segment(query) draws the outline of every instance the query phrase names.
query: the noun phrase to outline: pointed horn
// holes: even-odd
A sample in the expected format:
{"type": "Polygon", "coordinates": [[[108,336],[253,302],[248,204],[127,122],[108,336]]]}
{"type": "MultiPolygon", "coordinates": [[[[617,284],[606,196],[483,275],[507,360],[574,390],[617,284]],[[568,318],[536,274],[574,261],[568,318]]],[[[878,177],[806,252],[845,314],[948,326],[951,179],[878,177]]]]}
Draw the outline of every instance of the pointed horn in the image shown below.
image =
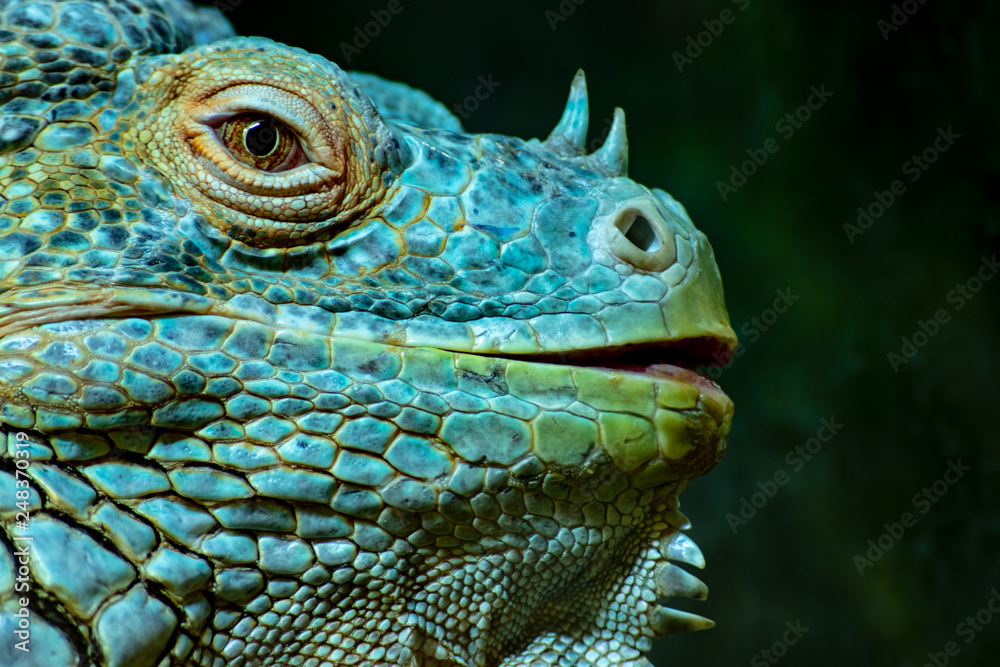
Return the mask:
{"type": "Polygon", "coordinates": [[[687,516],[677,509],[673,509],[662,517],[664,521],[674,527],[681,530],[687,530],[692,526],[687,516]]]}
{"type": "Polygon", "coordinates": [[[656,592],[663,597],[683,596],[701,600],[707,599],[708,593],[708,588],[701,580],[678,567],[665,562],[656,572],[655,584],[656,592]]]}
{"type": "Polygon", "coordinates": [[[551,150],[564,157],[571,157],[583,154],[587,136],[589,121],[589,104],[585,76],[582,68],[576,74],[573,80],[567,104],[560,120],[557,126],[543,143],[551,150]]]}
{"type": "Polygon", "coordinates": [[[587,161],[594,170],[604,175],[613,177],[618,176],[627,176],[628,166],[628,141],[626,133],[626,125],[624,111],[620,108],[615,108],[614,118],[607,138],[601,148],[587,157],[587,161]]]}
{"type": "Polygon", "coordinates": [[[714,627],[715,623],[709,619],[693,614],[665,607],[654,608],[650,615],[650,625],[653,632],[658,638],[669,634],[702,630],[714,627]]]}
{"type": "Polygon", "coordinates": [[[661,543],[660,548],[661,552],[666,558],[695,566],[699,568],[705,568],[705,559],[700,549],[692,540],[682,533],[675,533],[666,544],[661,543]]]}

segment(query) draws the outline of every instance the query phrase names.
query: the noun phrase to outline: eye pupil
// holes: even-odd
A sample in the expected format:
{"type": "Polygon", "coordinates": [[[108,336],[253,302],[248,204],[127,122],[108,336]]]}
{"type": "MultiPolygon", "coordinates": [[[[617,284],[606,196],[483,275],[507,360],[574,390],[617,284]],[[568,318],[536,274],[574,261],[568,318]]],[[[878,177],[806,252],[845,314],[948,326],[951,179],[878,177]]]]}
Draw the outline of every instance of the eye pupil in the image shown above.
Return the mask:
{"type": "Polygon", "coordinates": [[[278,172],[294,168],[302,163],[305,156],[302,147],[294,130],[279,119],[262,113],[247,112],[232,117],[216,129],[216,136],[225,146],[232,157],[242,164],[261,171],[278,172]]]}
{"type": "Polygon", "coordinates": [[[272,153],[278,147],[278,133],[276,127],[276,122],[273,118],[268,120],[260,121],[248,126],[244,134],[244,144],[249,153],[257,157],[264,157],[272,153]]]}

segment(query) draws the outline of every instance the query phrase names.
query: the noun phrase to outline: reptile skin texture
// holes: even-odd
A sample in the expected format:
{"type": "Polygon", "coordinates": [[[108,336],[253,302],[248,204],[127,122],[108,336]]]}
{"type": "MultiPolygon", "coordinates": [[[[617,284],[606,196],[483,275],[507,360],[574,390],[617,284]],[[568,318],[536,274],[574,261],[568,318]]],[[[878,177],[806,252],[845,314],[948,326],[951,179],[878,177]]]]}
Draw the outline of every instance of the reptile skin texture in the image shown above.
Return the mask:
{"type": "Polygon", "coordinates": [[[712,249],[676,200],[628,179],[624,113],[618,110],[604,147],[586,155],[588,104],[583,74],[576,75],[563,116],[546,140],[468,133],[444,107],[419,91],[369,75],[346,73],[322,57],[261,38],[238,38],[218,11],[179,0],[0,0],[0,662],[0,666],[415,666],[642,665],[655,637],[712,626],[706,619],[667,607],[670,596],[704,598],[708,589],[680,565],[705,565],[678,508],[677,493],[720,460],[732,419],[732,404],[715,384],[691,369],[735,347],[712,249]]]}

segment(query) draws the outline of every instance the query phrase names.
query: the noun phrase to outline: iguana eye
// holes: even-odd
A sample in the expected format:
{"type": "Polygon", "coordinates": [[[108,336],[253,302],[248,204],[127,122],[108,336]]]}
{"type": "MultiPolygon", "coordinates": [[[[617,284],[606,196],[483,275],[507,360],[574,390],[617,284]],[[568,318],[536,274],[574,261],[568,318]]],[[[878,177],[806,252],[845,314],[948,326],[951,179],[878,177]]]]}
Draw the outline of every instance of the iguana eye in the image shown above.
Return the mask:
{"type": "Polygon", "coordinates": [[[245,113],[228,120],[219,128],[218,135],[235,159],[248,166],[267,172],[280,172],[299,166],[304,163],[307,159],[296,134],[286,125],[273,117],[257,113],[245,113]]]}
{"type": "Polygon", "coordinates": [[[226,47],[210,55],[165,57],[159,70],[143,72],[142,97],[121,119],[128,124],[123,141],[126,150],[160,169],[177,193],[190,201],[207,222],[230,238],[257,248],[298,246],[332,237],[371,216],[394,180],[408,165],[413,156],[357,86],[331,63],[312,63],[267,49],[226,47]]]}

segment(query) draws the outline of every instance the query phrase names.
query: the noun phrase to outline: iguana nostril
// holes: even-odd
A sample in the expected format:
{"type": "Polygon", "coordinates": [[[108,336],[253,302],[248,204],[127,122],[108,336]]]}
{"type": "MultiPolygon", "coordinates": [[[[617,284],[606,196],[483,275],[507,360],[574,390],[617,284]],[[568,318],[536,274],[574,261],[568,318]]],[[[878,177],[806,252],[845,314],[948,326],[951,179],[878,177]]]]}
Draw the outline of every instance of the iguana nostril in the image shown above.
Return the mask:
{"type": "Polygon", "coordinates": [[[643,215],[638,215],[632,222],[624,232],[625,238],[638,248],[646,252],[653,252],[659,248],[661,244],[650,222],[643,215]]]}
{"type": "Polygon", "coordinates": [[[674,234],[661,213],[646,201],[634,201],[623,206],[606,218],[602,224],[605,242],[609,250],[620,260],[638,269],[649,271],[665,271],[677,260],[677,249],[674,234]]]}

